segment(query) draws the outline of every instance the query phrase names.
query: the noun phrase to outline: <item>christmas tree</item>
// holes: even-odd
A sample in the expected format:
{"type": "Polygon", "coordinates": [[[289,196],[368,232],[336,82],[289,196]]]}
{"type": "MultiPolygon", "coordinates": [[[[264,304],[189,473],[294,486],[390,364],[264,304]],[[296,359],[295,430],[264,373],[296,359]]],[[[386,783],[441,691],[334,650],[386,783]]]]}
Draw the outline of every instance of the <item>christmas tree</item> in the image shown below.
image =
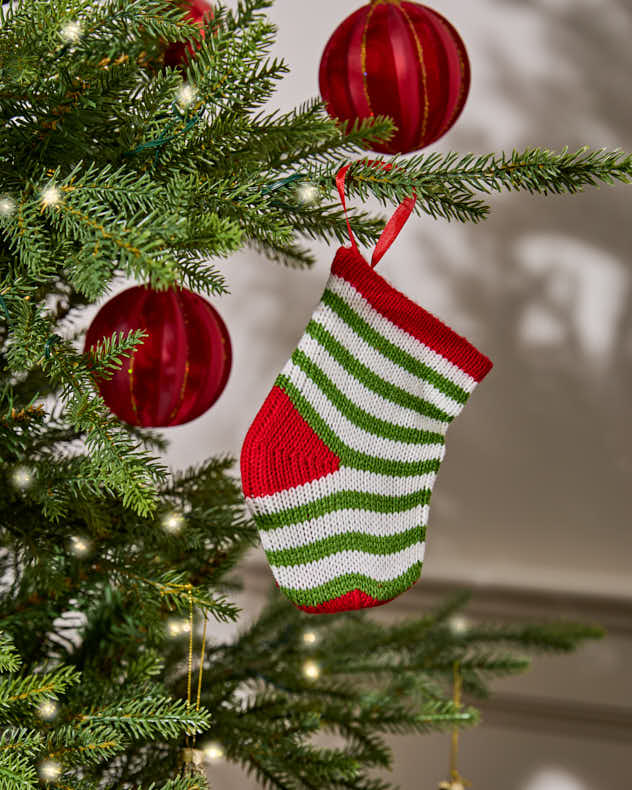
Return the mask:
{"type": "MultiPolygon", "coordinates": [[[[587,186],[630,180],[632,158],[619,152],[527,150],[498,155],[419,154],[384,170],[365,160],[362,147],[390,137],[393,124],[382,117],[343,128],[329,118],[317,100],[284,115],[263,109],[288,68],[268,55],[276,32],[263,13],[272,0],[242,0],[234,13],[217,5],[202,24],[193,23],[178,4],[164,0],[19,0],[4,6],[0,16],[0,262],[0,521],[2,593],[0,623],[0,789],[37,787],[40,780],[67,790],[135,787],[181,790],[206,787],[202,760],[221,756],[240,764],[270,788],[389,788],[371,772],[391,764],[384,734],[425,732],[475,724],[478,714],[456,695],[484,696],[493,677],[525,670],[530,651],[570,651],[599,629],[570,623],[454,628],[452,618],[465,599],[450,601],[432,614],[386,627],[359,613],[309,618],[275,592],[261,615],[228,644],[208,639],[215,621],[237,621],[240,613],[231,600],[237,562],[256,541],[232,459],[219,455],[196,467],[172,474],[154,457],[166,446],[160,433],[119,422],[100,396],[97,383],[113,376],[147,338],[142,332],[116,333],[83,354],[84,308],[102,299],[121,274],[161,292],[176,285],[219,296],[228,288],[219,261],[246,245],[285,265],[308,266],[313,260],[304,238],[346,242],[347,222],[336,198],[335,174],[357,156],[346,176],[349,196],[395,205],[415,191],[417,211],[446,220],[479,221],[487,215],[486,193],[504,190],[571,194],[587,186]],[[184,43],[186,68],[165,66],[166,42],[184,43]],[[325,749],[312,739],[320,731],[340,736],[340,746],[325,749]]],[[[375,243],[384,223],[366,211],[350,211],[352,229],[361,243],[375,243]]]]}

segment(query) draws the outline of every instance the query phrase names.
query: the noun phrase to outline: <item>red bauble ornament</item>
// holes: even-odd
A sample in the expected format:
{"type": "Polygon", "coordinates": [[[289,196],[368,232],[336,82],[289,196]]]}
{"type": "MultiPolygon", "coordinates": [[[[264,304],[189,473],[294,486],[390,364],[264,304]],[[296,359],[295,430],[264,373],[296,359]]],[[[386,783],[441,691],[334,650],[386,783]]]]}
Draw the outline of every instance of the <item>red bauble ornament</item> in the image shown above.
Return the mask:
{"type": "Polygon", "coordinates": [[[85,344],[86,351],[115,332],[143,329],[148,333],[143,342],[111,379],[96,381],[107,406],[124,422],[144,427],[161,427],[178,425],[191,421],[206,411],[219,397],[226,385],[232,362],[231,342],[226,326],[218,313],[205,299],[183,288],[159,292],[145,286],[136,286],[122,292],[102,306],[88,329],[85,344]]]}
{"type": "Polygon", "coordinates": [[[470,69],[466,49],[458,33],[450,23],[437,12],[421,4],[399,0],[374,0],[346,18],[333,34],[326,46],[321,60],[319,78],[321,93],[329,114],[336,119],[353,121],[379,115],[391,116],[399,130],[388,143],[374,145],[373,150],[384,153],[405,153],[427,146],[445,134],[461,113],[469,91],[470,69]]]}
{"type": "MultiPolygon", "coordinates": [[[[173,67],[187,67],[190,57],[195,56],[195,49],[199,48],[199,44],[191,42],[175,42],[167,46],[164,55],[164,61],[165,65],[173,67]]],[[[209,18],[213,18],[213,10],[211,4],[205,0],[175,0],[186,13],[186,17],[195,22],[202,31],[202,35],[204,36],[203,28],[209,18]]]]}

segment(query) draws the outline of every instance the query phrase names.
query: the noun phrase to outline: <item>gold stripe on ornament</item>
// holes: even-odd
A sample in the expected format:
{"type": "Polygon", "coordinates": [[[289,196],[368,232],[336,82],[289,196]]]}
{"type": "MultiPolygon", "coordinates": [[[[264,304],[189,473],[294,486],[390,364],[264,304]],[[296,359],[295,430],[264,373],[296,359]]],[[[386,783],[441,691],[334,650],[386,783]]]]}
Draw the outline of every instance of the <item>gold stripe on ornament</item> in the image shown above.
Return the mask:
{"type": "Polygon", "coordinates": [[[429,114],[429,101],[427,87],[427,77],[424,59],[423,49],[415,28],[408,14],[404,8],[400,6],[403,15],[411,31],[415,44],[418,56],[418,60],[421,71],[422,79],[424,113],[423,117],[421,134],[419,139],[418,148],[423,147],[427,126],[429,114]]]}
{"type": "MultiPolygon", "coordinates": [[[[453,122],[460,105],[465,89],[464,81],[465,69],[465,65],[462,56],[460,46],[457,46],[457,54],[459,62],[461,78],[457,100],[450,116],[443,128],[447,131],[453,122]]],[[[445,25],[441,19],[437,18],[437,21],[447,33],[451,39],[454,39],[453,31],[445,25]]]]}
{"type": "Polygon", "coordinates": [[[369,112],[371,116],[375,115],[372,106],[368,90],[367,71],[367,39],[369,23],[377,3],[373,3],[368,13],[365,21],[362,35],[361,50],[361,63],[363,87],[366,100],[369,108],[369,112]]]}
{"type": "Polygon", "coordinates": [[[168,420],[172,420],[180,408],[184,400],[186,386],[188,381],[189,374],[190,368],[190,362],[188,357],[185,364],[185,370],[183,380],[180,391],[179,395],[179,399],[176,405],[168,417],[168,420]]]}
{"type": "Polygon", "coordinates": [[[139,417],[137,403],[134,392],[134,372],[135,350],[131,357],[128,369],[129,380],[130,390],[130,397],[132,409],[135,416],[138,421],[139,417]]]}

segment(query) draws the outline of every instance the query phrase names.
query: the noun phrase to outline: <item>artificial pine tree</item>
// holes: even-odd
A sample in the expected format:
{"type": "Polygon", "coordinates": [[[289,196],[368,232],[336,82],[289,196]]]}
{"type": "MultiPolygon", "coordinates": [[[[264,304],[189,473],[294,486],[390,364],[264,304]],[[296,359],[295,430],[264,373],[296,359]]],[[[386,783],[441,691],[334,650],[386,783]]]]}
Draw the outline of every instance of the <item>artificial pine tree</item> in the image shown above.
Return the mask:
{"type": "MultiPolygon", "coordinates": [[[[191,620],[212,630],[214,620],[236,621],[240,613],[230,600],[234,568],[257,534],[246,514],[232,460],[219,456],[184,472],[170,474],[151,454],[165,447],[161,435],[119,424],[99,396],[94,380],[116,371],[143,339],[142,332],[106,339],[93,354],[81,354],[82,308],[102,298],[119,274],[161,290],[177,285],[218,296],[227,288],[220,267],[212,264],[248,244],[275,262],[307,267],[313,258],[300,239],[346,240],[345,216],[335,201],[335,175],[365,141],[386,139],[393,129],[385,118],[341,130],[315,100],[286,115],[262,110],[288,68],[268,55],[275,31],[262,12],[272,0],[242,0],[234,13],[217,6],[203,33],[167,0],[17,0],[4,6],[0,19],[0,311],[0,552],[2,595],[0,606],[0,790],[36,787],[40,779],[64,790],[135,787],[180,790],[207,787],[193,748],[208,740],[270,788],[388,788],[370,770],[390,765],[384,733],[425,731],[474,723],[477,712],[449,700],[455,666],[466,694],[483,695],[492,676],[524,670],[528,650],[570,650],[599,630],[578,625],[476,626],[463,633],[449,627],[450,617],[463,601],[450,602],[432,614],[386,628],[357,613],[310,619],[275,594],[262,615],[230,643],[208,643],[198,705],[197,686],[201,639],[191,620]],[[192,41],[195,54],[185,72],[162,64],[166,42],[192,41]],[[341,735],[343,747],[322,749],[311,741],[319,730],[341,735]],[[321,202],[305,201],[297,183],[319,191],[321,202]]],[[[349,194],[395,204],[415,190],[417,211],[448,220],[479,221],[489,209],[477,194],[503,189],[571,193],[599,182],[627,181],[632,174],[632,159],[618,152],[580,150],[577,154],[533,149],[500,156],[417,155],[386,171],[360,161],[347,172],[349,194]]],[[[375,242],[383,224],[366,212],[354,211],[350,219],[359,242],[375,242]]]]}

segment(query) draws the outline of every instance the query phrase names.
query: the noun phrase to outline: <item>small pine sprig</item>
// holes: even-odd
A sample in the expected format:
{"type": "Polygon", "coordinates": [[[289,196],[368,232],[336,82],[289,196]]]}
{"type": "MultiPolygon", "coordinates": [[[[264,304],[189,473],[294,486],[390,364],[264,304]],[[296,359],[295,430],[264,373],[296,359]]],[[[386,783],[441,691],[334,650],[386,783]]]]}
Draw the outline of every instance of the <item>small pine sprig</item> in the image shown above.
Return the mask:
{"type": "Polygon", "coordinates": [[[114,332],[112,336],[103,338],[90,350],[91,368],[95,379],[99,380],[111,378],[114,374],[120,370],[124,360],[130,357],[135,349],[147,336],[147,332],[142,329],[125,333],[114,332]]]}
{"type": "Polygon", "coordinates": [[[206,710],[187,705],[186,700],[176,700],[165,697],[158,697],[151,699],[132,700],[125,703],[108,706],[85,713],[80,718],[81,726],[93,729],[105,726],[114,727],[137,740],[174,739],[183,734],[200,734],[209,728],[212,720],[210,713],[206,710]]]}
{"type": "Polygon", "coordinates": [[[10,635],[5,632],[0,632],[0,672],[13,672],[17,671],[21,663],[12,639],[10,635]]]}
{"type": "MultiPolygon", "coordinates": [[[[529,148],[522,152],[514,151],[510,154],[487,154],[483,156],[433,153],[416,155],[404,160],[387,161],[380,157],[369,157],[354,163],[347,176],[348,193],[364,200],[372,194],[383,204],[401,201],[414,191],[417,196],[416,211],[438,218],[478,222],[488,215],[490,206],[474,195],[481,193],[524,190],[532,194],[572,194],[597,184],[629,183],[632,178],[632,156],[619,151],[594,150],[583,147],[572,153],[565,147],[560,153],[540,148],[529,148]],[[381,166],[385,164],[393,165],[389,170],[381,166]]],[[[344,162],[338,162],[335,168],[309,173],[309,180],[329,183],[344,162]]]]}
{"type": "Polygon", "coordinates": [[[62,694],[71,686],[79,682],[79,674],[71,667],[63,667],[51,672],[34,674],[23,677],[11,675],[7,675],[0,678],[0,714],[6,720],[12,716],[18,711],[22,711],[26,708],[32,708],[44,700],[55,699],[62,694]]]}

